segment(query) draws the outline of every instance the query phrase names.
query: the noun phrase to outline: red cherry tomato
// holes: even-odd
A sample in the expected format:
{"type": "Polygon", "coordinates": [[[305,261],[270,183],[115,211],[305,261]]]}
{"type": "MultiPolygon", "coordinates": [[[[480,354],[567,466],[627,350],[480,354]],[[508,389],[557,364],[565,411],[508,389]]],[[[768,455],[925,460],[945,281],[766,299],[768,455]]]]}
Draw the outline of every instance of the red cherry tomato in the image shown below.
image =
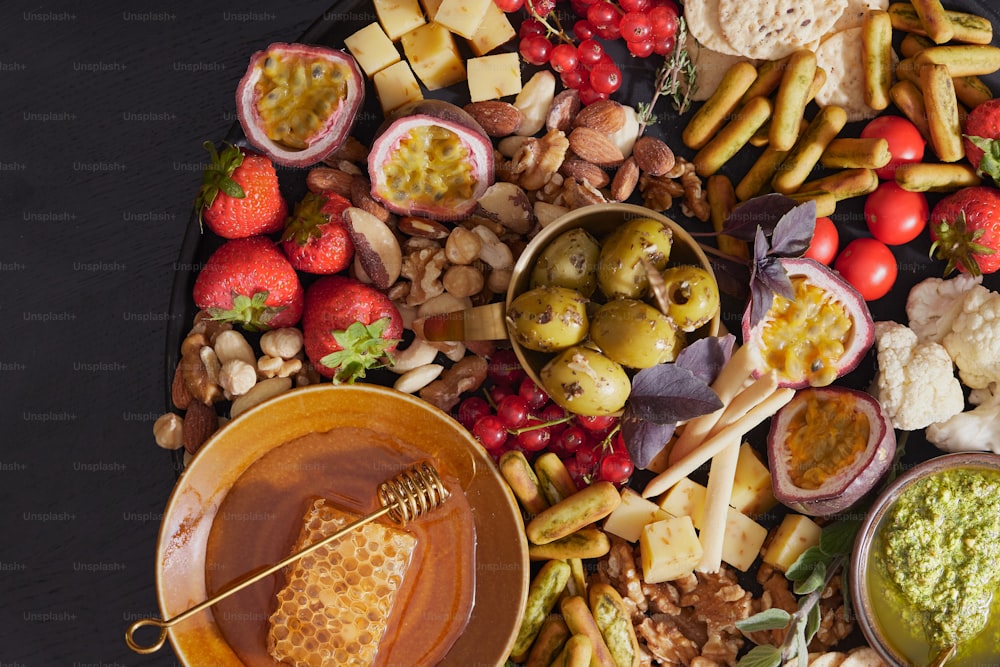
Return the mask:
{"type": "Polygon", "coordinates": [[[864,217],[872,236],[888,245],[898,245],[910,242],[922,233],[929,218],[929,206],[925,195],[920,192],[912,192],[905,190],[893,181],[887,181],[880,184],[876,190],[867,196],[864,207],[864,217]]]}
{"type": "Polygon", "coordinates": [[[860,134],[861,138],[885,138],[888,142],[892,157],[887,165],[876,170],[878,177],[883,180],[893,180],[896,167],[901,164],[911,162],[919,162],[923,159],[926,142],[914,124],[905,117],[891,116],[878,116],[867,124],[860,134]]]}
{"type": "Polygon", "coordinates": [[[804,257],[811,258],[826,265],[830,264],[836,256],[839,245],[839,235],[836,225],[829,217],[817,217],[814,234],[809,246],[803,254],[804,257]]]}
{"type": "Polygon", "coordinates": [[[897,277],[898,269],[895,257],[887,245],[875,238],[859,238],[850,242],[838,256],[833,268],[858,291],[866,301],[874,301],[886,295],[892,287],[897,277]]]}

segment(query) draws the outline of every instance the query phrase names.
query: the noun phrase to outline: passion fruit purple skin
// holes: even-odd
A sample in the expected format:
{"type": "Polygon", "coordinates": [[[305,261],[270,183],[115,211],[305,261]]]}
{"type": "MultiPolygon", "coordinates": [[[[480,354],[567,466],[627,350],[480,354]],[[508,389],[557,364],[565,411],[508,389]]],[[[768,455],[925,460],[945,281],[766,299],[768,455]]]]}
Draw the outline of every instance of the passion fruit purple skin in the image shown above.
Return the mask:
{"type": "MultiPolygon", "coordinates": [[[[865,299],[853,286],[828,267],[810,258],[781,258],[781,262],[790,278],[800,275],[807,276],[810,281],[833,293],[853,318],[853,333],[844,346],[844,352],[837,366],[837,378],[841,377],[856,368],[864,358],[874,342],[874,321],[865,299]]],[[[753,351],[752,357],[754,366],[753,377],[758,378],[771,370],[764,364],[760,351],[762,331],[767,320],[763,317],[756,326],[752,326],[750,305],[743,312],[741,324],[744,344],[750,345],[753,351]]],[[[779,377],[779,387],[799,389],[810,386],[808,380],[790,381],[779,377]]]]}
{"type": "Polygon", "coordinates": [[[321,46],[292,43],[272,43],[267,48],[252,55],[246,72],[238,84],[236,94],[236,108],[238,119],[249,142],[276,163],[284,166],[302,168],[314,165],[340,148],[350,135],[364,102],[365,94],[365,79],[355,59],[349,53],[321,46]],[[273,140],[269,137],[258,109],[260,94],[257,90],[257,84],[262,75],[264,62],[272,54],[326,59],[346,68],[349,78],[346,96],[320,127],[308,140],[308,147],[303,149],[289,147],[273,140]]]}
{"type": "Polygon", "coordinates": [[[777,500],[793,510],[809,516],[824,517],[846,511],[859,502],[882,478],[892,465],[896,448],[896,437],[887,414],[876,399],[863,391],[837,386],[803,389],[773,416],[767,442],[767,451],[774,495],[777,500]],[[787,450],[785,446],[790,421],[805,405],[809,392],[814,392],[822,397],[854,400],[857,409],[867,415],[870,427],[868,440],[864,451],[847,467],[831,477],[817,490],[804,489],[795,485],[789,474],[787,450]]]}
{"type": "Polygon", "coordinates": [[[367,165],[371,188],[371,196],[397,215],[425,217],[440,220],[455,220],[469,216],[476,208],[478,200],[495,181],[493,145],[491,138],[477,121],[460,107],[442,100],[426,99],[412,102],[402,106],[392,113],[376,132],[370,148],[367,165]],[[390,200],[380,195],[385,186],[386,175],[383,167],[400,143],[413,129],[429,125],[443,127],[455,133],[469,152],[469,159],[476,182],[471,196],[460,202],[451,201],[447,206],[436,205],[430,202],[409,198],[402,202],[390,200]]]}

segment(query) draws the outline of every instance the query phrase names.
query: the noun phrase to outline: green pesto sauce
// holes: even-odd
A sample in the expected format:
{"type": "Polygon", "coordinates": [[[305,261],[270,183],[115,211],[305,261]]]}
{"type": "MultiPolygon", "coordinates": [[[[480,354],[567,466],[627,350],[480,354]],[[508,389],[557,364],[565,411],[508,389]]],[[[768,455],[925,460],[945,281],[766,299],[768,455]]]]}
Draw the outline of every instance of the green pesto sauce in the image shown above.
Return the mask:
{"type": "Polygon", "coordinates": [[[910,635],[922,636],[933,649],[966,642],[988,626],[994,592],[1000,585],[1000,472],[976,469],[956,469],[934,474],[915,483],[902,494],[886,516],[876,546],[875,566],[886,581],[895,586],[894,595],[902,605],[901,620],[910,635]]]}

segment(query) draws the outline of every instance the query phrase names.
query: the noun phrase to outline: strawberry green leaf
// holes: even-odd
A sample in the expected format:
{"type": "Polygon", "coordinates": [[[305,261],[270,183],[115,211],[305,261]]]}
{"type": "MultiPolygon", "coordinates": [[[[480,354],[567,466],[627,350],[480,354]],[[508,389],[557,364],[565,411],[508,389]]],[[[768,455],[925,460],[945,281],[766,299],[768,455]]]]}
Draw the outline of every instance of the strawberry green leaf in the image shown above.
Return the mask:
{"type": "Polygon", "coordinates": [[[268,328],[268,322],[279,312],[284,309],[284,306],[269,306],[266,302],[270,293],[266,291],[256,292],[252,297],[236,293],[232,293],[232,304],[230,308],[208,308],[207,311],[213,320],[227,322],[239,325],[247,331],[258,331],[268,328]]]}
{"type": "Polygon", "coordinates": [[[329,215],[323,212],[323,208],[327,200],[325,196],[309,192],[305,195],[296,206],[294,211],[287,224],[282,235],[282,241],[294,240],[298,245],[303,246],[307,244],[311,238],[320,238],[323,233],[321,227],[329,222],[329,215]]]}
{"type": "Polygon", "coordinates": [[[345,330],[331,332],[340,349],[322,357],[319,362],[325,366],[336,370],[333,379],[335,383],[352,383],[356,380],[365,377],[368,369],[383,367],[392,363],[392,358],[389,352],[399,343],[399,339],[387,339],[382,336],[391,322],[391,318],[385,317],[368,324],[358,321],[353,322],[345,330]]]}
{"type": "Polygon", "coordinates": [[[1000,140],[977,136],[963,135],[974,145],[984,151],[976,174],[990,176],[995,183],[1000,183],[1000,140]]]}
{"type": "Polygon", "coordinates": [[[211,141],[205,141],[203,147],[209,152],[210,161],[203,171],[202,184],[195,201],[195,208],[199,215],[213,204],[220,192],[230,197],[238,199],[246,198],[246,194],[241,185],[231,177],[243,161],[243,153],[238,147],[226,143],[220,155],[211,141]]]}

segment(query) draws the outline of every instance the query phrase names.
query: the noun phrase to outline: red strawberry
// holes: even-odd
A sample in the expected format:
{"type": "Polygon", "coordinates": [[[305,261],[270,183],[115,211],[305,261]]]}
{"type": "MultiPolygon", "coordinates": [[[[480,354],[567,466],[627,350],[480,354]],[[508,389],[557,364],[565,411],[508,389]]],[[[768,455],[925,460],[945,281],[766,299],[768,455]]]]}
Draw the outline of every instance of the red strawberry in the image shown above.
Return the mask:
{"type": "Polygon", "coordinates": [[[335,382],[351,383],[356,379],[365,377],[365,370],[391,364],[390,353],[396,348],[402,334],[402,318],[397,308],[385,294],[371,286],[349,277],[337,275],[320,278],[311,285],[306,293],[302,324],[306,355],[322,376],[333,378],[335,382]]]}
{"type": "Polygon", "coordinates": [[[319,194],[309,193],[296,205],[293,215],[289,219],[282,236],[282,248],[296,270],[317,274],[331,274],[340,272],[349,266],[353,257],[354,247],[349,231],[343,219],[343,212],[352,205],[346,198],[331,192],[319,194]]]}
{"type": "Polygon", "coordinates": [[[942,199],[932,210],[929,223],[933,243],[931,247],[932,256],[947,260],[945,276],[956,268],[973,276],[997,272],[1000,266],[1000,190],[991,187],[977,186],[962,189],[942,199]]]}
{"type": "Polygon", "coordinates": [[[232,239],[276,232],[282,229],[288,214],[287,204],[280,193],[277,176],[273,163],[265,157],[226,143],[220,155],[210,141],[203,144],[211,156],[211,163],[204,169],[202,185],[195,202],[195,206],[203,223],[212,231],[222,237],[232,239]]]}
{"type": "Polygon", "coordinates": [[[994,181],[1000,183],[1000,99],[991,99],[974,107],[968,114],[965,122],[964,133],[964,145],[967,158],[980,175],[990,175],[994,181]]]}
{"type": "Polygon", "coordinates": [[[249,330],[294,326],[301,318],[304,302],[304,290],[294,269],[274,242],[262,236],[227,241],[211,255],[196,279],[193,294],[196,305],[211,314],[214,319],[236,323],[249,330]]]}

